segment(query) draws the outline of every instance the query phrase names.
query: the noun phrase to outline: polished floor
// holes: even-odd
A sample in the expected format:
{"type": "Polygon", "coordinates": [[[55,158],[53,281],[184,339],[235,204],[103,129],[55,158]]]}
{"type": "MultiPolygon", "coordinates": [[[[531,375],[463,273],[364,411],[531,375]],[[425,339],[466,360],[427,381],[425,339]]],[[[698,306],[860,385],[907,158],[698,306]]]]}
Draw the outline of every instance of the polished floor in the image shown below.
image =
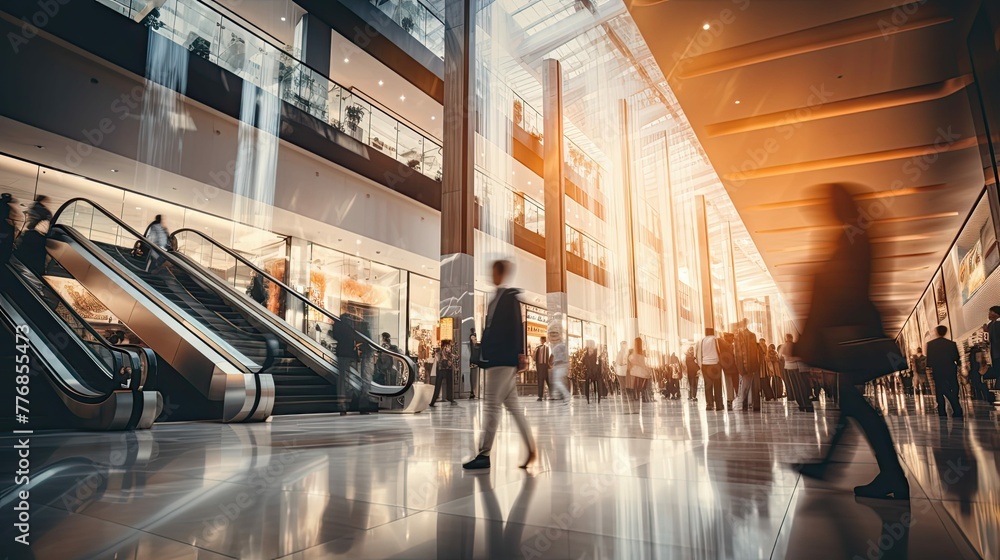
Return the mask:
{"type": "MultiPolygon", "coordinates": [[[[615,399],[589,405],[579,397],[570,406],[521,398],[541,447],[541,462],[527,472],[516,468],[523,453],[514,427],[503,421],[490,474],[463,473],[460,463],[472,456],[481,415],[478,400],[442,405],[419,415],[324,416],[281,417],[257,426],[204,423],[160,424],[150,431],[131,433],[44,433],[31,437],[31,552],[13,542],[6,522],[4,551],[9,557],[147,559],[500,558],[619,559],[664,558],[1000,558],[1000,431],[996,412],[980,403],[965,421],[941,421],[927,408],[931,400],[880,397],[913,487],[909,506],[856,500],[849,488],[872,479],[875,459],[853,431],[838,481],[826,486],[802,480],[784,464],[817,455],[833,427],[836,412],[822,407],[813,415],[789,411],[784,402],[766,403],[762,414],[710,412],[687,400],[650,403],[631,411],[615,399]]],[[[7,491],[2,498],[5,517],[13,506],[7,491]]],[[[5,473],[4,488],[10,487],[13,474],[5,473]]]]}

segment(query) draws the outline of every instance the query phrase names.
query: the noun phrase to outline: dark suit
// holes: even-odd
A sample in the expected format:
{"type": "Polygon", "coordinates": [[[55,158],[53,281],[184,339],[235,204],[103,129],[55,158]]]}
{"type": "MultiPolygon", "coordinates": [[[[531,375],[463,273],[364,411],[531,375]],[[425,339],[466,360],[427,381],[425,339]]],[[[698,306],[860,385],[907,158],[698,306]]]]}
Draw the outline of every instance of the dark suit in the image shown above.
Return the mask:
{"type": "Polygon", "coordinates": [[[964,414],[958,399],[958,382],[957,378],[958,366],[961,360],[957,345],[953,341],[943,337],[940,337],[927,343],[926,354],[927,365],[931,370],[937,388],[936,395],[939,415],[946,417],[945,398],[950,402],[954,417],[960,417],[964,414]]]}
{"type": "Polygon", "coordinates": [[[744,328],[735,334],[735,345],[736,365],[741,377],[739,394],[742,410],[747,410],[751,408],[755,411],[759,411],[761,407],[760,400],[760,377],[763,358],[761,354],[758,338],[752,331],[744,328]]]}
{"type": "Polygon", "coordinates": [[[534,359],[536,367],[537,377],[538,399],[544,398],[545,385],[549,384],[549,365],[550,353],[547,345],[541,343],[536,349],[534,353],[534,359]]]}
{"type": "Polygon", "coordinates": [[[480,367],[486,368],[506,366],[515,368],[519,366],[519,356],[525,354],[525,343],[524,324],[521,313],[521,306],[518,298],[520,290],[513,288],[507,288],[500,294],[497,302],[492,307],[492,315],[488,314],[486,318],[486,325],[480,345],[480,367]]]}

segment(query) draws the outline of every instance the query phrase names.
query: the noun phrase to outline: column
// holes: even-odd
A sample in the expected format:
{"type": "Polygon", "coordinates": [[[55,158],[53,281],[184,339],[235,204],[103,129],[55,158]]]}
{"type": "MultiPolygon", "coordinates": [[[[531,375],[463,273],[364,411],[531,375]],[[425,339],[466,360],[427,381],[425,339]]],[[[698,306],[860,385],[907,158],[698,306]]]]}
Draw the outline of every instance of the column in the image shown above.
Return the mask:
{"type": "Polygon", "coordinates": [[[626,249],[627,287],[629,294],[629,306],[626,321],[626,339],[631,347],[632,341],[638,334],[638,304],[636,280],[635,247],[636,237],[634,227],[635,220],[634,215],[635,210],[632,194],[633,173],[631,158],[631,137],[630,124],[631,116],[627,101],[622,99],[619,106],[621,129],[621,150],[620,154],[623,173],[623,195],[626,232],[626,249]]]}
{"type": "Polygon", "coordinates": [[[699,264],[702,302],[703,322],[703,327],[714,327],[714,314],[710,255],[709,246],[709,237],[707,223],[707,216],[705,199],[704,195],[695,195],[695,208],[697,224],[699,264]]]}
{"type": "MultiPolygon", "coordinates": [[[[440,317],[451,323],[453,342],[461,344],[461,375],[468,379],[469,371],[468,335],[474,327],[474,290],[475,278],[473,213],[474,209],[475,87],[475,55],[474,51],[475,5],[472,0],[447,0],[445,10],[444,119],[441,223],[440,317]]],[[[456,385],[457,392],[462,386],[456,385]]]]}
{"type": "Polygon", "coordinates": [[[301,17],[295,28],[294,47],[299,53],[299,58],[312,68],[325,74],[329,75],[331,66],[332,30],[327,24],[311,14],[307,13],[301,17]]]}
{"type": "Polygon", "coordinates": [[[561,63],[554,59],[545,59],[543,63],[543,136],[545,140],[543,150],[546,263],[547,314],[549,327],[558,327],[564,338],[568,336],[567,327],[568,307],[564,162],[564,142],[561,63]]]}
{"type": "MultiPolygon", "coordinates": [[[[735,251],[737,250],[733,241],[731,222],[727,222],[728,272],[727,276],[730,292],[729,304],[732,305],[732,313],[727,314],[727,319],[732,322],[737,322],[742,318],[739,316],[738,293],[735,264],[735,251]]],[[[721,327],[728,331],[731,325],[722,325],[721,327]]]]}

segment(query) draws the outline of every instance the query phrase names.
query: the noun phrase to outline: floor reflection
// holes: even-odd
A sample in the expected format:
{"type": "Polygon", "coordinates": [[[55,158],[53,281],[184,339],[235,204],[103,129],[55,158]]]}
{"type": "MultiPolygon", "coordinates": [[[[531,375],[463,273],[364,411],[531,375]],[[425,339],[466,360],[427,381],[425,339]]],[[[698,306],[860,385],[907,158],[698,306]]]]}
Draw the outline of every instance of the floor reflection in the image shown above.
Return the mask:
{"type": "MultiPolygon", "coordinates": [[[[802,481],[783,465],[816,454],[829,435],[836,412],[821,407],[814,416],[791,411],[781,403],[769,403],[763,415],[705,412],[693,402],[658,402],[633,414],[609,401],[589,406],[582,402],[558,410],[526,398],[524,404],[543,452],[539,467],[528,473],[515,467],[521,455],[517,434],[500,428],[491,473],[474,475],[462,471],[461,463],[474,449],[479,412],[475,403],[414,416],[330,417],[320,415],[282,418],[259,425],[162,424],[149,431],[124,434],[40,433],[32,438],[32,547],[9,554],[40,558],[623,558],[939,558],[1000,556],[1000,475],[997,458],[1000,450],[995,412],[975,409],[966,421],[943,420],[894,402],[887,417],[913,488],[910,506],[856,501],[849,488],[870,479],[876,467],[867,446],[858,438],[847,442],[839,483],[826,487],[802,481]]],[[[0,506],[10,512],[17,497],[8,474],[0,506]]]]}

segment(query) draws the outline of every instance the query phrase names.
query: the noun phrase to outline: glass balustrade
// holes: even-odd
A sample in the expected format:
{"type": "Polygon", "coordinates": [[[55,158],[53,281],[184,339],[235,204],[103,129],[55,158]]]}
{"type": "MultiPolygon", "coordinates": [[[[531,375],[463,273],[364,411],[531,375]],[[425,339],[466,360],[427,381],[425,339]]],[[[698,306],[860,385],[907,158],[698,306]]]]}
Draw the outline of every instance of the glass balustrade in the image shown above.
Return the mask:
{"type": "MultiPolygon", "coordinates": [[[[154,32],[246,80],[401,163],[403,174],[408,169],[439,181],[441,177],[443,151],[439,142],[421,133],[350,89],[344,87],[304,64],[280,46],[197,0],[166,0],[161,6],[142,17],[141,22],[154,32]]],[[[133,19],[141,16],[147,2],[126,0],[95,0],[101,4],[133,19]]],[[[443,45],[443,23],[441,33],[443,45]]]]}
{"type": "Polygon", "coordinates": [[[368,0],[379,10],[422,44],[436,56],[444,60],[444,23],[437,15],[421,2],[413,0],[368,0]]]}

